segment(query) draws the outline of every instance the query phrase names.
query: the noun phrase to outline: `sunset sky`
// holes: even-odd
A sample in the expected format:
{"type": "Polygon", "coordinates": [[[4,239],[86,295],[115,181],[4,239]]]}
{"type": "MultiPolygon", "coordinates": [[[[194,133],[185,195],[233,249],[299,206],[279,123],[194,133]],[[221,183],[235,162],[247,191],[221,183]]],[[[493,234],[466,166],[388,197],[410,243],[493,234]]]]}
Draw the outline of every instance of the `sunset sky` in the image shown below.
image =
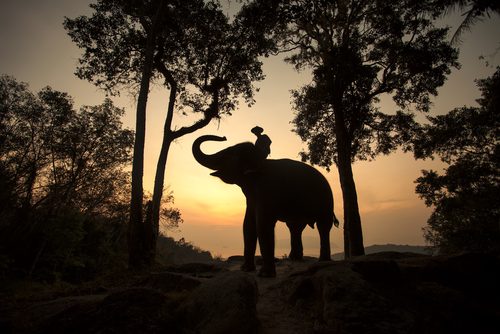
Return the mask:
{"type": "MultiPolygon", "coordinates": [[[[291,121],[294,115],[290,98],[290,90],[298,88],[311,80],[308,72],[298,73],[279,56],[264,59],[265,80],[257,84],[261,91],[256,96],[256,104],[250,109],[243,104],[229,117],[211,124],[201,131],[181,138],[171,147],[166,174],[166,185],[174,192],[175,204],[181,211],[184,221],[179,232],[169,233],[176,238],[182,237],[215,255],[226,256],[243,253],[242,226],[245,198],[237,186],[227,184],[209,175],[210,171],[197,164],[191,153],[191,145],[194,139],[203,134],[214,134],[228,137],[228,142],[205,144],[202,149],[212,152],[242,141],[255,141],[250,129],[259,124],[272,139],[271,158],[296,158],[303,147],[300,139],[292,131],[291,121]]],[[[105,95],[89,83],[79,79],[73,74],[81,51],[73,44],[62,27],[64,16],[72,18],[90,13],[89,0],[1,0],[0,5],[0,73],[14,76],[17,80],[29,83],[31,90],[36,91],[48,85],[57,90],[68,92],[74,98],[75,106],[101,104],[105,95]]],[[[397,244],[424,245],[422,230],[431,211],[416,195],[414,181],[423,169],[442,169],[444,165],[437,161],[415,161],[411,155],[398,152],[388,156],[380,156],[373,162],[355,162],[354,173],[359,198],[365,245],[392,243],[397,244]]],[[[461,69],[453,72],[435,99],[430,114],[443,114],[456,107],[474,104],[479,95],[473,79],[489,76],[500,63],[500,18],[496,15],[473,27],[471,32],[463,34],[460,56],[461,69]]],[[[152,191],[156,162],[160,147],[168,92],[157,86],[150,96],[147,113],[147,135],[144,182],[145,190],[152,191]]],[[[134,129],[135,99],[129,92],[123,91],[121,97],[113,99],[117,105],[126,109],[125,126],[134,129]]],[[[334,193],[336,214],[342,223],[342,200],[336,167],[329,172],[321,170],[331,184],[334,193]]],[[[303,235],[305,255],[319,256],[319,239],[316,231],[307,228],[303,235]]],[[[284,224],[278,222],[276,232],[277,247],[275,255],[280,256],[289,252],[288,233],[284,224]]],[[[332,228],[332,252],[339,252],[343,249],[342,229],[332,228]]],[[[190,123],[196,120],[179,114],[174,122],[177,126],[190,123]]],[[[446,19],[447,24],[455,29],[461,18],[458,14],[446,19]]],[[[380,108],[389,112],[393,109],[390,103],[383,103],[380,108]]]]}

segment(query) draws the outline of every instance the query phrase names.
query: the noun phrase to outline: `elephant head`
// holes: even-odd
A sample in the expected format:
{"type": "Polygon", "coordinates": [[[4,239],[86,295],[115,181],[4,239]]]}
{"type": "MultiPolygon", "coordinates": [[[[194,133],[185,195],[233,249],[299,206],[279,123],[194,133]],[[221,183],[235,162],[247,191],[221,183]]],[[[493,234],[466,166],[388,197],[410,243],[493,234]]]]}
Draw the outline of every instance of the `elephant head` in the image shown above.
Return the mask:
{"type": "Polygon", "coordinates": [[[226,183],[233,184],[243,185],[249,174],[257,168],[259,163],[262,159],[260,158],[259,153],[254,144],[248,142],[240,143],[222,150],[213,154],[205,154],[200,147],[203,142],[208,141],[227,141],[226,137],[222,137],[211,135],[205,135],[196,139],[193,144],[192,149],[193,155],[198,163],[210,169],[215,170],[211,175],[216,176],[226,183]]]}

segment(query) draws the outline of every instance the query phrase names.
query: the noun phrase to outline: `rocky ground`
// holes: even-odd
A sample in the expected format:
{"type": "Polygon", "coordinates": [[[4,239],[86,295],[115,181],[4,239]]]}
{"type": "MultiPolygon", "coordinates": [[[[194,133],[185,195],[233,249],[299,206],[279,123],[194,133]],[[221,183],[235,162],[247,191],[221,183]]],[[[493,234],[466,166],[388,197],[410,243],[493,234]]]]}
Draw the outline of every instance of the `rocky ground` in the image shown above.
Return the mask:
{"type": "Polygon", "coordinates": [[[222,264],[189,264],[166,268],[156,272],[131,276],[110,286],[91,285],[67,291],[59,296],[13,298],[4,292],[0,308],[0,333],[278,333],[500,333],[500,259],[496,256],[480,254],[465,254],[443,257],[433,257],[407,253],[379,253],[347,261],[336,261],[329,263],[319,263],[311,257],[300,262],[278,261],[276,278],[262,278],[238,271],[241,259],[235,256],[222,264]]]}

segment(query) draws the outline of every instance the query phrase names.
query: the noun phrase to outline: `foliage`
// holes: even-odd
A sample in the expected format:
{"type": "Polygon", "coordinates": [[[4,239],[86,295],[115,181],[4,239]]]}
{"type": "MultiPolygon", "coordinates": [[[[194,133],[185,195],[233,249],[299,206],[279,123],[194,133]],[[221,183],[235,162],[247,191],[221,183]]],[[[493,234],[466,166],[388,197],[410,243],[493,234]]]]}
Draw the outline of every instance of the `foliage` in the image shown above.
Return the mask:
{"type": "Polygon", "coordinates": [[[12,185],[17,204],[27,208],[38,208],[42,206],[52,206],[56,211],[58,207],[71,206],[89,213],[103,212],[111,203],[114,190],[121,187],[126,175],[123,171],[123,166],[129,163],[133,132],[123,129],[120,119],[124,110],[115,107],[108,98],[101,106],[84,106],[77,112],[73,109],[72,100],[66,93],[57,92],[48,87],[43,89],[37,94],[32,94],[25,84],[16,82],[13,78],[3,75],[0,79],[0,90],[2,94],[2,109],[6,110],[2,125],[2,142],[0,161],[5,170],[4,177],[6,183],[12,185]]]}
{"type": "Polygon", "coordinates": [[[0,76],[1,137],[0,158],[1,178],[0,198],[5,199],[0,206],[1,253],[10,259],[9,265],[22,273],[52,279],[55,272],[69,275],[84,270],[89,273],[109,265],[110,255],[122,241],[121,233],[116,232],[127,217],[128,203],[127,185],[129,177],[125,169],[129,162],[133,135],[132,131],[122,128],[121,118],[123,110],[115,107],[109,99],[99,106],[85,106],[75,111],[70,97],[65,93],[55,91],[48,87],[35,94],[29,91],[27,84],[18,82],[10,76],[0,76]]]}
{"type": "MultiPolygon", "coordinates": [[[[170,231],[175,231],[179,229],[180,225],[184,222],[181,213],[179,209],[173,206],[174,202],[174,197],[173,192],[168,187],[165,189],[161,199],[159,216],[161,229],[163,232],[170,231]]],[[[152,194],[145,192],[143,203],[149,203],[152,199],[152,194]]],[[[145,217],[147,213],[146,206],[143,214],[145,217]]]]}
{"type": "Polygon", "coordinates": [[[458,54],[446,41],[447,28],[435,28],[432,21],[440,12],[432,7],[432,1],[409,1],[394,2],[378,1],[357,2],[293,1],[284,6],[285,17],[290,17],[293,23],[282,31],[284,47],[296,51],[286,59],[298,69],[309,67],[313,69],[313,82],[293,92],[296,114],[294,121],[296,131],[308,145],[308,151],[302,155],[305,159],[327,168],[338,161],[337,123],[342,123],[347,133],[347,141],[351,143],[351,160],[373,159],[377,154],[387,154],[410,139],[406,136],[413,120],[412,107],[420,111],[429,111],[429,95],[437,95],[437,88],[443,84],[452,67],[458,66],[456,61],[458,54]],[[400,110],[382,111],[378,105],[379,99],[383,95],[391,96],[400,110]]]}
{"type": "Polygon", "coordinates": [[[144,51],[153,17],[158,12],[160,22],[154,47],[154,70],[153,79],[159,83],[163,80],[170,89],[174,83],[179,94],[177,104],[181,110],[201,113],[209,106],[215,88],[219,93],[218,110],[215,115],[228,114],[236,107],[238,97],[242,95],[247,103],[252,104],[255,90],[251,82],[263,79],[261,64],[257,57],[263,54],[270,46],[270,41],[254,33],[248,23],[249,18],[239,17],[230,22],[216,1],[185,1],[175,0],[165,1],[161,7],[159,1],[147,1],[139,2],[119,0],[102,0],[90,5],[94,11],[92,16],[81,16],[74,19],[66,19],[64,25],[72,39],[84,52],[80,59],[76,74],[111,93],[118,93],[118,89],[125,86],[133,89],[140,83],[144,58],[144,51]]]}
{"type": "Polygon", "coordinates": [[[160,264],[167,265],[189,263],[209,262],[214,260],[209,252],[203,250],[182,238],[177,241],[170,237],[160,234],[157,245],[158,249],[158,261],[160,264]]]}
{"type": "Polygon", "coordinates": [[[438,6],[443,6],[448,11],[453,11],[457,10],[462,12],[463,19],[459,26],[454,33],[452,38],[452,42],[460,42],[460,39],[463,33],[470,30],[473,25],[494,13],[500,14],[500,3],[495,0],[437,0],[436,2],[438,6]]]}
{"type": "Polygon", "coordinates": [[[429,118],[430,124],[423,128],[415,145],[415,157],[424,158],[436,155],[449,165],[441,176],[435,171],[423,171],[423,175],[416,180],[416,191],[428,206],[434,206],[434,211],[428,221],[428,225],[424,230],[426,239],[442,252],[477,251],[500,251],[500,142],[500,67],[493,76],[477,82],[483,96],[477,100],[479,106],[457,108],[444,115],[429,118]]]}

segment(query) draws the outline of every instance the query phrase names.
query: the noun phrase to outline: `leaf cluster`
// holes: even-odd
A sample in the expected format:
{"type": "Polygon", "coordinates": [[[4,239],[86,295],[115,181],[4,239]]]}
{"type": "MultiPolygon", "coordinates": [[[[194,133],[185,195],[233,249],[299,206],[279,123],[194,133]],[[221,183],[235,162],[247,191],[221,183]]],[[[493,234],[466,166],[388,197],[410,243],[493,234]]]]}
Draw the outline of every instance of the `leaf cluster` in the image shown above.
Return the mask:
{"type": "Polygon", "coordinates": [[[54,91],[49,86],[34,94],[29,91],[26,84],[16,82],[12,77],[2,76],[0,80],[0,89],[2,96],[1,106],[4,111],[2,121],[2,143],[0,160],[5,170],[4,177],[14,184],[15,193],[19,203],[32,207],[36,207],[45,203],[72,204],[84,210],[93,210],[103,205],[102,201],[108,197],[119,177],[114,177],[129,163],[133,138],[133,132],[127,129],[122,129],[121,117],[125,111],[115,107],[108,98],[100,106],[84,106],[78,111],[74,110],[71,98],[65,93],[54,91]]]}
{"type": "Polygon", "coordinates": [[[415,143],[415,156],[420,159],[436,155],[449,165],[442,175],[432,170],[423,172],[422,176],[416,180],[416,192],[425,201],[426,205],[434,207],[434,211],[425,230],[427,239],[433,244],[444,251],[471,250],[497,250],[500,243],[500,208],[500,141],[500,68],[491,77],[477,82],[483,96],[478,101],[479,107],[465,107],[454,109],[447,114],[429,118],[430,124],[423,127],[415,143]]]}
{"type": "Polygon", "coordinates": [[[154,47],[154,67],[153,80],[160,84],[162,80],[169,89],[175,88],[178,93],[177,106],[186,112],[206,112],[213,101],[214,91],[218,93],[218,108],[221,114],[228,114],[235,109],[240,95],[249,104],[253,103],[255,88],[252,82],[264,79],[258,57],[265,54],[273,43],[264,35],[264,31],[259,31],[258,19],[250,5],[245,5],[240,15],[230,22],[223,12],[218,2],[197,0],[191,1],[172,0],[138,1],[114,0],[101,0],[91,6],[94,10],[92,16],[81,16],[74,19],[66,18],[64,25],[73,41],[83,50],[76,74],[111,93],[117,93],[122,86],[134,90],[141,78],[147,39],[153,39],[154,47]]]}
{"type": "Polygon", "coordinates": [[[0,153],[0,256],[9,260],[8,266],[11,270],[49,280],[57,279],[59,274],[66,275],[65,279],[81,279],[110,264],[111,254],[117,251],[123,241],[123,222],[127,219],[130,195],[129,188],[129,176],[126,169],[130,162],[131,148],[133,144],[133,132],[122,127],[121,118],[124,111],[114,106],[108,98],[99,106],[85,106],[76,111],[69,95],[47,87],[35,94],[30,91],[27,84],[18,82],[14,78],[2,75],[0,79],[0,136],[1,140],[0,153]]]}
{"type": "Polygon", "coordinates": [[[457,59],[458,53],[446,40],[447,29],[437,28],[433,25],[433,20],[441,11],[430,1],[401,1],[397,2],[377,1],[297,1],[281,1],[279,6],[280,20],[275,34],[279,38],[281,50],[289,51],[287,60],[298,69],[311,68],[313,72],[313,79],[311,83],[293,92],[294,106],[296,113],[294,121],[296,131],[308,145],[308,152],[304,153],[304,158],[327,168],[337,161],[337,149],[336,132],[339,124],[346,129],[347,142],[351,143],[351,159],[371,159],[379,154],[386,154],[405,143],[408,136],[408,130],[414,127],[412,110],[429,111],[430,101],[429,96],[437,94],[437,88],[443,84],[452,67],[458,67],[457,59]],[[381,96],[390,96],[400,110],[382,111],[379,104],[381,96]]]}

